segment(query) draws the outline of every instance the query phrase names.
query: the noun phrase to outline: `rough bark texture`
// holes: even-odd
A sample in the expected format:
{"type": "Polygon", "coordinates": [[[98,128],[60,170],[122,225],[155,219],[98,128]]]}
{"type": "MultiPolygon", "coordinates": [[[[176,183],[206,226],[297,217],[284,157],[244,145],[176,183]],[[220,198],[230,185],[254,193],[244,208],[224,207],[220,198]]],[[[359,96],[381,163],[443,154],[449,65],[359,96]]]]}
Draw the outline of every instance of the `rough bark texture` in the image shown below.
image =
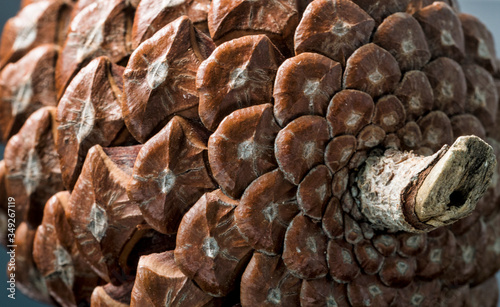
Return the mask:
{"type": "Polygon", "coordinates": [[[403,153],[392,151],[387,152],[382,156],[374,156],[369,158],[365,167],[356,180],[360,191],[361,212],[375,225],[393,231],[408,231],[412,232],[427,231],[450,224],[468,215],[473,211],[478,200],[483,196],[490,184],[496,164],[496,160],[491,147],[477,137],[460,137],[450,148],[446,147],[432,156],[426,157],[418,157],[411,153],[403,153]]]}

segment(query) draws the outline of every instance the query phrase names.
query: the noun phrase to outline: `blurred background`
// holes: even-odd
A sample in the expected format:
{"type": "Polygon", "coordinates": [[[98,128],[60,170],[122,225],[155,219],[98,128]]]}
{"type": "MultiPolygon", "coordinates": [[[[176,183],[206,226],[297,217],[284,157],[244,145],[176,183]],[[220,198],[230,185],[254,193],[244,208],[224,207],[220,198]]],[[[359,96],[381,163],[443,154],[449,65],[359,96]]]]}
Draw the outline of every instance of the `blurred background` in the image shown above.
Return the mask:
{"type": "MultiPolygon", "coordinates": [[[[498,56],[500,52],[500,0],[458,0],[460,5],[461,11],[479,17],[484,24],[492,31],[495,41],[498,56]]],[[[16,293],[16,300],[14,301],[8,298],[7,288],[4,277],[6,281],[6,266],[8,259],[5,249],[0,247],[0,282],[5,285],[0,292],[0,307],[19,306],[35,307],[40,306],[48,306],[34,301],[22,295],[19,289],[16,293]]],[[[0,32],[7,19],[15,15],[19,8],[20,4],[20,0],[0,0],[0,32]]],[[[3,145],[0,144],[0,160],[3,160],[3,145]]],[[[500,273],[496,275],[500,283],[500,273]]],[[[497,306],[500,307],[500,302],[497,306]]]]}

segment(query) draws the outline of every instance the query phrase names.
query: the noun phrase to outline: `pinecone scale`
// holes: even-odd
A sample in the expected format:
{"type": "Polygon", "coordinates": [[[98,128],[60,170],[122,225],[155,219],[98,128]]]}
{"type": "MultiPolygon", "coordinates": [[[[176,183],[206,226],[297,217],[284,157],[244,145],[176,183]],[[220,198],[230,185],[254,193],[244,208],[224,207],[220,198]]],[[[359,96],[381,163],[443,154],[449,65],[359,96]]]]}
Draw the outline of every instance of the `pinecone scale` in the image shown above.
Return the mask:
{"type": "MultiPolygon", "coordinates": [[[[6,143],[5,158],[0,164],[0,224],[7,226],[9,198],[15,199],[17,208],[15,242],[18,246],[19,288],[33,299],[64,306],[495,306],[499,292],[494,275],[500,267],[500,183],[495,156],[500,156],[500,116],[499,105],[500,61],[496,58],[492,35],[480,20],[460,11],[455,1],[331,0],[165,0],[24,0],[20,12],[6,24],[0,47],[0,139],[6,143]],[[437,177],[449,183],[450,187],[431,179],[437,177]]],[[[7,246],[10,236],[2,232],[2,243],[7,246]]]]}

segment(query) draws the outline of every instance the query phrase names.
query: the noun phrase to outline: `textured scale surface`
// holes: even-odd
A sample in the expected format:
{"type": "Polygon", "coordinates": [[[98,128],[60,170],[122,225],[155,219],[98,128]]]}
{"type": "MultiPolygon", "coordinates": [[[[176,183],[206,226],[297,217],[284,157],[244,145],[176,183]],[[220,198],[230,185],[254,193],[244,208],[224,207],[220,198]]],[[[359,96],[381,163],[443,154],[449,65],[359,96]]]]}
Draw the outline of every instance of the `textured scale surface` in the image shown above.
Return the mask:
{"type": "MultiPolygon", "coordinates": [[[[25,0],[18,15],[6,24],[0,46],[0,140],[7,144],[4,161],[0,162],[0,227],[7,228],[7,196],[15,196],[20,212],[16,235],[20,289],[34,299],[61,306],[438,306],[496,306],[499,291],[494,275],[500,268],[500,165],[496,169],[492,184],[472,214],[450,225],[425,233],[392,232],[369,221],[379,213],[376,204],[367,209],[361,205],[356,176],[372,153],[390,149],[428,157],[463,135],[476,135],[489,144],[500,158],[500,60],[496,58],[492,35],[478,18],[460,12],[455,1],[409,0],[237,0],[25,0]]],[[[7,244],[4,232],[0,241],[7,244]]]]}

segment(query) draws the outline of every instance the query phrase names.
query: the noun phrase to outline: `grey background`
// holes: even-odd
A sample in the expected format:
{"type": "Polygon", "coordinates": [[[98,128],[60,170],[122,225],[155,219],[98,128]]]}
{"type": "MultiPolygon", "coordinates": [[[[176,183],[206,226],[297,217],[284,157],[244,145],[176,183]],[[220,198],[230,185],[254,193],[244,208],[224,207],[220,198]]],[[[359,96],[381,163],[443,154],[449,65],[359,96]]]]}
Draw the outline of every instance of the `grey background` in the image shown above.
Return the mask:
{"type": "MultiPolygon", "coordinates": [[[[491,0],[487,1],[473,0],[458,0],[462,12],[466,12],[481,18],[481,19],[492,32],[495,38],[496,49],[498,55],[500,52],[500,0],[491,0]]],[[[0,291],[0,306],[31,306],[35,307],[40,306],[48,306],[34,301],[22,295],[19,289],[16,294],[16,300],[13,301],[7,297],[8,293],[6,289],[6,273],[5,269],[8,258],[5,250],[2,246],[0,249],[0,283],[4,285],[0,291]]],[[[3,26],[7,19],[15,15],[19,8],[20,0],[0,0],[0,33],[3,28],[3,26]]],[[[0,143],[0,160],[3,159],[3,147],[0,143]]],[[[500,282],[500,272],[497,276],[497,278],[500,282]]],[[[500,307],[500,303],[499,301],[498,307],[500,307]]]]}

